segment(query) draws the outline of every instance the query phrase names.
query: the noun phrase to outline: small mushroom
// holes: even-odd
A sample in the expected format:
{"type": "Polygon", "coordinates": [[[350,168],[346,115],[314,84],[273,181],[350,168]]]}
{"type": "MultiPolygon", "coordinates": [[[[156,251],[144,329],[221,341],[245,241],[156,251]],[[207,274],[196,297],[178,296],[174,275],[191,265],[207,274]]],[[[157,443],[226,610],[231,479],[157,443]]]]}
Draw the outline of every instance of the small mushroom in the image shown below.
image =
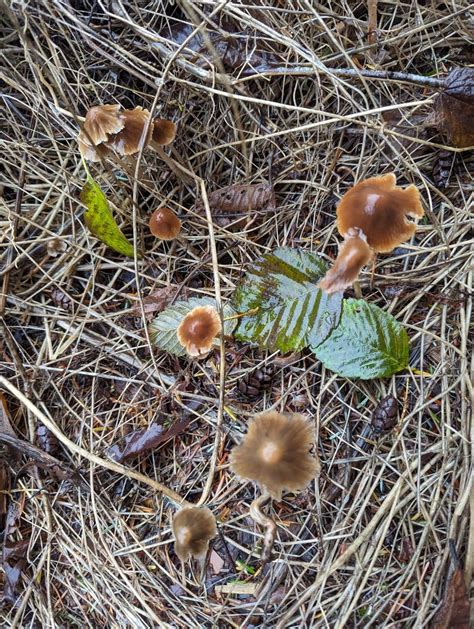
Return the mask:
{"type": "Polygon", "coordinates": [[[214,516],[208,508],[200,507],[186,507],[178,511],[174,517],[172,527],[175,540],[175,552],[183,563],[191,556],[197,559],[203,559],[207,552],[210,540],[217,535],[216,521],[214,516]]]}
{"type": "Polygon", "coordinates": [[[123,127],[119,132],[109,138],[107,145],[121,155],[131,155],[140,151],[141,147],[145,147],[149,144],[153,131],[153,125],[150,121],[150,114],[148,110],[138,106],[131,110],[124,110],[121,115],[123,122],[123,127]]]}
{"type": "Polygon", "coordinates": [[[172,210],[166,207],[162,207],[155,210],[151,216],[149,222],[149,228],[152,234],[156,237],[163,240],[173,240],[180,234],[182,225],[181,221],[172,210]]]}
{"type": "Polygon", "coordinates": [[[319,288],[330,294],[343,290],[352,284],[356,281],[360,271],[372,258],[373,252],[367,243],[367,239],[361,230],[354,228],[350,228],[341,246],[335,263],[319,283],[319,288]]]}
{"type": "Polygon", "coordinates": [[[174,140],[176,136],[176,132],[177,128],[175,123],[169,120],[163,119],[154,119],[153,123],[152,138],[152,145],[155,144],[159,146],[165,146],[169,144],[174,140]]]}
{"type": "Polygon", "coordinates": [[[254,481],[274,499],[281,500],[282,490],[297,491],[304,489],[318,474],[320,469],[319,460],[309,452],[314,437],[311,425],[303,415],[295,413],[287,416],[274,411],[269,411],[256,416],[249,425],[247,433],[242,443],[232,450],[230,460],[231,469],[239,478],[254,481]]]}
{"type": "Polygon", "coordinates": [[[221,321],[218,312],[210,305],[205,306],[198,306],[192,309],[183,319],[177,329],[177,337],[179,342],[186,350],[189,355],[193,357],[199,357],[208,353],[212,349],[214,338],[221,332],[221,321]]]}
{"type": "Polygon", "coordinates": [[[361,269],[370,259],[368,247],[374,252],[388,253],[413,236],[416,230],[416,221],[424,215],[419,192],[413,184],[404,189],[396,185],[396,177],[392,172],[386,175],[369,178],[358,183],[345,193],[337,209],[337,227],[339,232],[345,239],[334,265],[320,282],[318,286],[329,293],[344,289],[355,281],[361,269]]]}
{"type": "Polygon", "coordinates": [[[273,498],[279,500],[283,490],[298,491],[303,489],[319,474],[320,466],[318,458],[308,453],[314,437],[312,427],[304,416],[300,414],[283,415],[275,411],[271,411],[256,415],[249,425],[247,434],[241,444],[233,449],[230,456],[230,467],[235,474],[242,479],[256,481],[263,493],[253,501],[250,507],[250,515],[259,524],[265,528],[262,556],[263,565],[271,560],[272,549],[276,533],[276,525],[271,517],[262,512],[261,508],[273,498]]]}
{"type": "Polygon", "coordinates": [[[391,173],[385,175],[371,178],[361,181],[344,194],[337,209],[337,227],[340,234],[345,237],[350,228],[357,228],[365,234],[369,246],[376,252],[385,253],[389,252],[414,235],[416,228],[416,223],[407,219],[408,216],[415,220],[423,217],[424,211],[421,203],[419,191],[413,184],[404,189],[396,185],[396,175],[391,173]]]}
{"type": "Polygon", "coordinates": [[[120,104],[97,105],[89,109],[85,117],[84,128],[88,138],[87,143],[92,142],[94,147],[107,141],[111,135],[116,134],[124,128],[125,124],[123,117],[120,113],[120,104]]]}

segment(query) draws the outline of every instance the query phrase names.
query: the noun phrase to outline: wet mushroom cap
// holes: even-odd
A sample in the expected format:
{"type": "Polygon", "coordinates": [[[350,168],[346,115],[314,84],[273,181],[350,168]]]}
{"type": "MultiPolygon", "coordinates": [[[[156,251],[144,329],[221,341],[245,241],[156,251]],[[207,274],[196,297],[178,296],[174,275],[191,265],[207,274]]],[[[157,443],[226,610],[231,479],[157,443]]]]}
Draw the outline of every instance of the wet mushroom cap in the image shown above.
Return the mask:
{"type": "Polygon", "coordinates": [[[362,231],[356,228],[350,228],[343,243],[340,248],[336,261],[319,283],[318,287],[330,294],[343,290],[352,284],[357,278],[361,269],[372,259],[373,252],[367,243],[366,238],[362,231]]]}
{"type": "Polygon", "coordinates": [[[81,131],[77,139],[80,153],[87,161],[94,162],[99,162],[106,157],[107,153],[109,152],[107,148],[104,144],[100,144],[96,146],[90,145],[85,136],[81,131]]]}
{"type": "Polygon", "coordinates": [[[389,252],[414,235],[417,225],[406,218],[420,219],[424,214],[419,192],[413,184],[404,189],[396,185],[396,176],[392,173],[386,175],[371,178],[361,181],[351,188],[342,198],[337,210],[337,227],[340,234],[346,236],[350,228],[358,228],[366,235],[368,245],[377,252],[389,252]]]}
{"type": "Polygon", "coordinates": [[[94,106],[88,110],[85,118],[84,127],[83,139],[89,146],[91,141],[94,147],[109,140],[109,136],[117,133],[123,129],[125,124],[120,111],[121,106],[116,104],[94,106]]]}
{"type": "Polygon", "coordinates": [[[166,207],[162,207],[154,211],[149,220],[149,229],[154,236],[163,240],[174,240],[180,233],[182,224],[180,219],[175,214],[172,210],[166,207]]]}
{"type": "Polygon", "coordinates": [[[208,305],[206,306],[198,306],[194,308],[185,316],[177,329],[177,337],[179,342],[186,350],[189,355],[195,357],[208,353],[212,347],[214,338],[221,332],[221,321],[218,313],[213,306],[208,305]]]}
{"type": "Polygon", "coordinates": [[[254,481],[274,498],[279,500],[283,490],[296,491],[303,490],[319,474],[320,468],[319,460],[309,452],[314,438],[313,428],[306,418],[300,414],[283,415],[275,411],[270,411],[256,416],[249,424],[247,433],[242,442],[232,450],[230,457],[230,467],[239,478],[254,481]]]}
{"type": "Polygon", "coordinates": [[[176,132],[177,128],[175,123],[170,120],[162,119],[154,119],[153,124],[152,137],[152,141],[158,145],[163,146],[170,144],[174,140],[176,136],[176,132]]]}
{"type": "Polygon", "coordinates": [[[216,519],[208,508],[192,507],[186,507],[177,512],[173,519],[172,527],[175,540],[175,551],[179,558],[184,562],[191,556],[195,558],[200,558],[205,556],[211,539],[217,535],[216,519]]]}
{"type": "Polygon", "coordinates": [[[121,115],[123,122],[123,127],[119,132],[109,138],[107,145],[121,155],[131,155],[139,152],[142,146],[145,147],[149,144],[153,131],[153,123],[147,124],[150,120],[150,115],[149,111],[138,106],[131,110],[124,110],[121,115]]]}

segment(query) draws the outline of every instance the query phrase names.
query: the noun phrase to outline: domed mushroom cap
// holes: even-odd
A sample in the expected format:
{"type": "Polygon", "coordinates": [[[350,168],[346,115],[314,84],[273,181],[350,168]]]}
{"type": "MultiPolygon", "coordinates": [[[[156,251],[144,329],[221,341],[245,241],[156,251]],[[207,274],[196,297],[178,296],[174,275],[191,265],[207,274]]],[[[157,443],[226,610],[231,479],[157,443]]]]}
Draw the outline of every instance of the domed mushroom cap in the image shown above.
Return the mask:
{"type": "Polygon", "coordinates": [[[150,119],[150,115],[149,111],[138,106],[131,110],[124,110],[121,115],[123,122],[123,126],[119,132],[109,138],[107,145],[121,155],[131,155],[138,152],[142,146],[146,147],[149,143],[153,132],[153,124],[150,123],[146,132],[145,132],[147,124],[150,119]]]}
{"type": "Polygon", "coordinates": [[[367,243],[367,239],[361,230],[354,228],[350,228],[343,243],[340,248],[336,261],[319,283],[318,287],[330,294],[339,291],[343,290],[352,284],[357,278],[361,269],[369,262],[373,254],[373,252],[367,243]]]}
{"type": "Polygon", "coordinates": [[[81,132],[78,136],[90,146],[90,141],[95,146],[107,141],[110,135],[116,134],[124,128],[124,121],[120,112],[120,105],[116,104],[110,104],[95,106],[89,109],[85,117],[84,128],[85,133],[81,132]]]}
{"type": "Polygon", "coordinates": [[[320,468],[319,460],[308,452],[314,439],[313,428],[302,414],[294,414],[287,416],[274,411],[258,414],[250,423],[247,434],[242,442],[231,451],[230,466],[233,472],[242,479],[255,481],[275,499],[280,500],[283,490],[298,491],[303,489],[319,474],[320,468]]]}
{"type": "Polygon", "coordinates": [[[177,512],[174,517],[172,527],[175,540],[175,551],[179,558],[184,562],[191,556],[195,558],[201,558],[206,555],[210,540],[217,535],[216,519],[208,508],[190,507],[186,507],[177,512]]]}
{"type": "Polygon", "coordinates": [[[386,175],[371,178],[361,181],[351,188],[342,198],[337,210],[337,227],[340,234],[345,237],[350,228],[359,228],[366,235],[368,245],[378,252],[389,252],[413,236],[416,229],[416,224],[408,220],[407,216],[417,219],[422,217],[424,213],[418,190],[413,184],[404,189],[396,185],[396,176],[391,173],[386,175]]]}
{"type": "Polygon", "coordinates": [[[189,355],[195,357],[201,356],[209,352],[212,347],[214,338],[221,332],[221,321],[218,313],[211,305],[205,306],[197,306],[184,317],[177,330],[177,337],[180,343],[186,350],[189,355]]]}
{"type": "Polygon", "coordinates": [[[163,240],[174,240],[180,233],[182,224],[180,219],[175,214],[173,211],[166,207],[162,207],[154,211],[149,220],[149,229],[154,236],[163,240]]]}
{"type": "Polygon", "coordinates": [[[170,144],[174,140],[176,136],[176,132],[177,128],[175,123],[170,120],[156,118],[153,122],[152,141],[158,145],[163,146],[170,144]]]}

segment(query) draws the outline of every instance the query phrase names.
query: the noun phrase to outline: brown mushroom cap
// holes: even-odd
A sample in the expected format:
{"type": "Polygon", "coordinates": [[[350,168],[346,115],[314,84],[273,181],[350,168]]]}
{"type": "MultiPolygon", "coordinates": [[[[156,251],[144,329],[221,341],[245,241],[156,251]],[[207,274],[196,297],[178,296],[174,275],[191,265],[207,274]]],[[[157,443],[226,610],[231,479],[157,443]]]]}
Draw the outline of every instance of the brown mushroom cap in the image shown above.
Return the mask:
{"type": "Polygon", "coordinates": [[[312,426],[302,414],[283,415],[273,410],[258,415],[250,422],[247,433],[242,442],[232,450],[230,457],[230,465],[233,472],[242,479],[255,481],[274,498],[279,500],[284,489],[291,491],[299,491],[305,488],[318,474],[320,470],[319,460],[309,452],[314,436],[312,426]]]}
{"type": "Polygon", "coordinates": [[[424,214],[418,190],[413,184],[404,189],[396,186],[396,176],[391,173],[386,175],[371,178],[361,181],[351,188],[342,198],[337,210],[337,227],[340,234],[345,237],[350,228],[359,228],[366,235],[368,244],[377,252],[389,252],[413,236],[416,229],[416,224],[407,220],[407,216],[414,218],[421,218],[424,214]]]}
{"type": "Polygon", "coordinates": [[[81,130],[79,134],[77,139],[80,153],[87,161],[98,162],[106,156],[108,152],[107,148],[104,144],[100,144],[96,146],[91,146],[86,137],[81,130]]]}
{"type": "Polygon", "coordinates": [[[350,228],[343,243],[340,248],[336,261],[319,283],[318,287],[330,294],[339,291],[343,290],[352,284],[357,278],[361,269],[369,262],[373,254],[373,252],[367,243],[365,235],[358,228],[350,228]]]}
{"type": "Polygon", "coordinates": [[[119,132],[109,138],[107,145],[121,155],[130,155],[138,152],[142,146],[146,147],[149,143],[153,132],[153,124],[150,123],[145,134],[146,125],[150,119],[150,115],[149,111],[138,106],[131,110],[124,110],[121,115],[123,122],[123,127],[119,132]]]}
{"type": "Polygon", "coordinates": [[[180,343],[186,350],[189,355],[195,357],[201,356],[209,352],[212,347],[214,338],[218,335],[221,330],[221,321],[218,313],[211,305],[205,306],[197,306],[184,317],[177,330],[177,337],[180,343]]]}
{"type": "Polygon", "coordinates": [[[116,104],[109,104],[95,106],[89,109],[86,115],[84,125],[84,129],[86,133],[82,134],[82,140],[90,145],[90,140],[96,146],[108,140],[110,135],[116,134],[123,129],[125,124],[120,111],[120,105],[116,104]]]}
{"type": "Polygon", "coordinates": [[[177,128],[175,123],[169,120],[163,119],[154,119],[153,124],[152,141],[158,145],[163,146],[170,144],[174,140],[176,136],[176,132],[177,128]]]}
{"type": "Polygon", "coordinates": [[[172,210],[166,207],[161,207],[154,211],[149,220],[149,229],[154,236],[163,240],[174,240],[180,233],[182,224],[180,219],[175,214],[172,210]]]}
{"type": "Polygon", "coordinates": [[[217,535],[216,519],[208,508],[190,507],[186,507],[177,512],[173,519],[172,527],[175,540],[175,551],[179,558],[184,562],[191,556],[195,558],[202,558],[207,552],[210,540],[217,535]]]}

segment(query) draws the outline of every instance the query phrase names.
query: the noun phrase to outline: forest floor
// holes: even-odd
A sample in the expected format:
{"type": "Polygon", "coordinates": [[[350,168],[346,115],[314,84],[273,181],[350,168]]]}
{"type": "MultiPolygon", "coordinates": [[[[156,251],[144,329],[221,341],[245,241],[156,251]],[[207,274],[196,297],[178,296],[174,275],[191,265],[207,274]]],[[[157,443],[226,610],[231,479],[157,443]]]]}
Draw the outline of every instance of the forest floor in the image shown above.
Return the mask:
{"type": "Polygon", "coordinates": [[[29,455],[2,459],[0,510],[4,600],[0,615],[7,627],[276,627],[428,627],[442,602],[455,551],[469,581],[474,563],[474,503],[470,495],[472,430],[469,334],[472,281],[472,175],[467,151],[442,152],[446,142],[428,123],[436,90],[422,83],[337,74],[337,69],[402,71],[422,77],[443,77],[453,67],[474,63],[470,2],[371,2],[367,2],[124,0],[2,0],[0,67],[2,107],[0,146],[3,167],[0,205],[2,434],[9,430],[29,455]],[[389,312],[406,327],[410,338],[410,368],[384,380],[348,380],[327,370],[307,351],[281,356],[230,340],[202,361],[175,358],[153,346],[145,329],[163,299],[217,294],[227,303],[250,263],[278,246],[301,247],[333,260],[340,240],[334,222],[337,201],[357,180],[394,171],[400,184],[418,186],[426,213],[413,239],[361,273],[362,297],[389,312]],[[262,569],[258,560],[263,532],[247,514],[257,488],[238,481],[228,468],[228,452],[241,438],[250,416],[267,408],[306,414],[314,422],[322,468],[320,479],[301,494],[287,494],[270,508],[277,525],[275,560],[262,569]],[[178,134],[164,162],[156,152],[144,151],[137,166],[136,157],[91,165],[91,172],[108,197],[124,233],[146,254],[137,261],[113,252],[87,232],[79,196],[85,177],[76,142],[80,122],[90,106],[103,103],[145,107],[177,123],[178,134]],[[160,491],[159,482],[192,503],[205,498],[220,524],[203,576],[193,562],[182,567],[175,554],[170,524],[177,505],[160,491]],[[215,217],[211,226],[196,206],[203,190],[266,181],[274,185],[277,206],[232,227],[215,217]],[[118,467],[109,456],[109,448],[154,421],[180,425],[158,447],[118,467]],[[181,216],[186,241],[161,242],[148,233],[150,212],[164,203],[181,216]],[[398,425],[377,439],[368,431],[377,401],[391,393],[399,403],[398,425]],[[251,400],[239,391],[238,384],[257,368],[272,374],[271,385],[251,400]],[[225,359],[224,393],[220,376],[221,356],[225,359]],[[31,444],[62,462],[55,464],[31,444]],[[201,24],[201,34],[185,40],[201,24]]]}

